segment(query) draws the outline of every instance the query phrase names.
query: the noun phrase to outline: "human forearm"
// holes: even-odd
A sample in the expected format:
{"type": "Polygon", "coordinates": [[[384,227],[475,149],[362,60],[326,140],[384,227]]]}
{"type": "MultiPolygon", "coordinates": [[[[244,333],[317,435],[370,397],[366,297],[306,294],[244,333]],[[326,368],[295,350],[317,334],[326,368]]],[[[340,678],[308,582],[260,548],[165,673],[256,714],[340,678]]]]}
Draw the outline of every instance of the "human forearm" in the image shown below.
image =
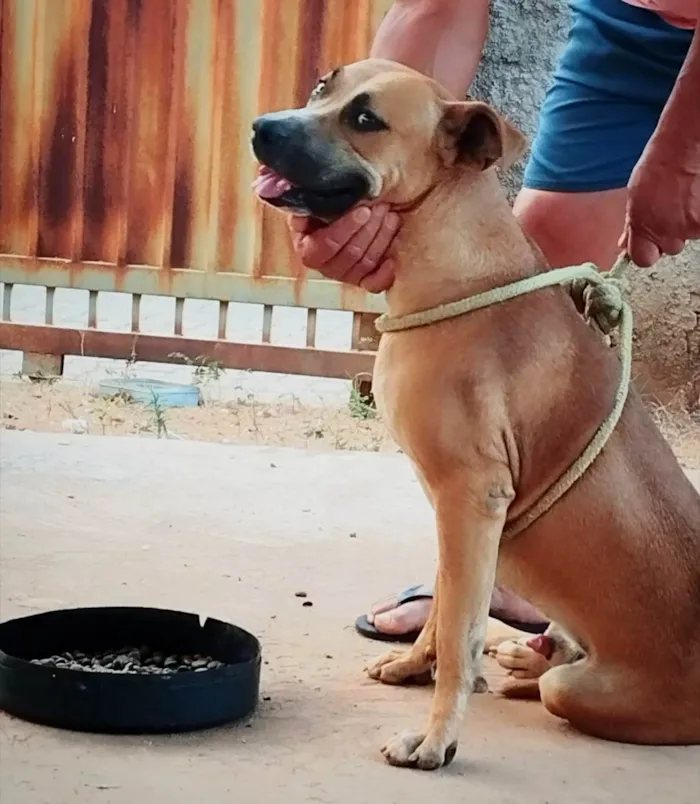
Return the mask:
{"type": "Polygon", "coordinates": [[[377,31],[370,56],[400,62],[432,77],[458,97],[463,97],[467,92],[479,65],[488,30],[489,18],[489,0],[396,0],[377,31]]]}
{"type": "Polygon", "coordinates": [[[625,228],[620,243],[639,266],[653,265],[663,254],[677,254],[688,240],[700,239],[700,21],[689,51],[678,79],[656,129],[633,172],[628,185],[628,203],[625,228]]]}
{"type": "MultiPolygon", "coordinates": [[[[700,175],[700,19],[699,19],[690,49],[670,97],[665,107],[654,135],[649,144],[649,150],[663,149],[668,156],[686,169],[692,169],[700,175]]],[[[698,14],[700,18],[700,0],[698,6],[698,14]]]]}

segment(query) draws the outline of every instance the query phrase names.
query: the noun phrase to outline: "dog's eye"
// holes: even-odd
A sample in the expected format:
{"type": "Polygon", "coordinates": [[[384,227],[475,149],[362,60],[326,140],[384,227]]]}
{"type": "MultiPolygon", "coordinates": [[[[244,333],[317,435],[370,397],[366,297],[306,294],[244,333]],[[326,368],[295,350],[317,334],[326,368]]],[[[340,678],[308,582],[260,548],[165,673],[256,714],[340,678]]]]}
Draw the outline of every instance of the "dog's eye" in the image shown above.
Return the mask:
{"type": "Polygon", "coordinates": [[[325,93],[329,85],[340,73],[342,68],[338,67],[320,78],[314,88],[310,93],[309,102],[321,98],[325,93]]]}
{"type": "Polygon", "coordinates": [[[386,123],[369,110],[362,110],[349,117],[349,123],[355,130],[363,132],[376,132],[388,129],[386,123]]]}
{"type": "Polygon", "coordinates": [[[319,81],[310,94],[310,98],[311,100],[319,98],[323,93],[326,87],[327,83],[327,79],[320,79],[319,81]]]}

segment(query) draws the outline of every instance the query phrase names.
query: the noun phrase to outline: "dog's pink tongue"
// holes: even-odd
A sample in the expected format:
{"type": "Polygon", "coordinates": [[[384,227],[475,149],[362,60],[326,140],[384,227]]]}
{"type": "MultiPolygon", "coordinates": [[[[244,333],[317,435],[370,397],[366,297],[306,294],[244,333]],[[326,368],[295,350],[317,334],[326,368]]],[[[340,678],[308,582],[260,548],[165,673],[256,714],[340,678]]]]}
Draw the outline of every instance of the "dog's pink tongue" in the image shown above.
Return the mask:
{"type": "Polygon", "coordinates": [[[271,199],[279,197],[292,187],[292,183],[270,168],[264,166],[260,168],[259,174],[253,182],[253,189],[262,199],[271,199]]]}

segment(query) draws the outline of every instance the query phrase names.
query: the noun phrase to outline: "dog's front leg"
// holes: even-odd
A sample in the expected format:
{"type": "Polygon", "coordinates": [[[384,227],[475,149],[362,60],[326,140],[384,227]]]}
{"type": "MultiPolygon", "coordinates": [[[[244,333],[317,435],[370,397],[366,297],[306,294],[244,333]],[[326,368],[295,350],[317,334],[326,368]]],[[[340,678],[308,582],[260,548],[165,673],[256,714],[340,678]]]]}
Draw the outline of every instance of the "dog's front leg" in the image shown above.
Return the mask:
{"type": "Polygon", "coordinates": [[[368,670],[369,676],[386,684],[421,683],[427,684],[432,682],[432,671],[436,658],[436,646],[437,614],[439,606],[439,577],[437,577],[434,585],[433,600],[428,618],[416,641],[409,651],[392,651],[379,658],[368,670]]]}
{"type": "Polygon", "coordinates": [[[406,732],[392,739],[382,750],[389,764],[432,770],[449,763],[455,755],[459,728],[480,662],[492,590],[495,580],[499,544],[509,502],[512,496],[500,483],[488,483],[476,489],[467,487],[466,482],[444,484],[435,498],[439,545],[439,603],[437,607],[437,672],[435,692],[427,728],[418,732],[406,732]]]}

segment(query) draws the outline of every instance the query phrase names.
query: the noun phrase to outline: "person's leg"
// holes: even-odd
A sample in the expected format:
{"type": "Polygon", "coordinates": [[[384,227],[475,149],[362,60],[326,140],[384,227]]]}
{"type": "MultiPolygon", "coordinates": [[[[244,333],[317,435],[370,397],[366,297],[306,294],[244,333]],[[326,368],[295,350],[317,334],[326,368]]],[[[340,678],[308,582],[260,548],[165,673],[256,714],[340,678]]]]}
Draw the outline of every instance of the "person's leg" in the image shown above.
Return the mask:
{"type": "MultiPolygon", "coordinates": [[[[572,0],[572,30],[540,114],[539,130],[533,143],[523,185],[513,209],[526,233],[539,245],[552,268],[594,261],[602,271],[611,267],[619,251],[617,243],[625,222],[626,183],[656,125],[692,40],[692,32],[669,27],[656,14],[613,0],[572,0]]],[[[375,604],[366,620],[383,636],[414,638],[426,622],[432,602],[429,587],[405,600],[399,594],[375,604]]],[[[510,592],[497,587],[492,598],[491,615],[514,625],[518,623],[543,631],[547,624],[539,611],[510,592]]]]}
{"type": "MultiPolygon", "coordinates": [[[[356,621],[356,629],[364,636],[381,641],[414,642],[428,619],[431,610],[433,591],[433,586],[424,584],[410,587],[376,602],[367,615],[360,616],[356,621]]],[[[533,606],[502,587],[496,587],[491,597],[490,616],[517,630],[537,634],[544,632],[548,624],[546,618],[533,606]]]]}
{"type": "Polygon", "coordinates": [[[559,192],[523,187],[515,201],[514,212],[524,231],[538,244],[552,268],[574,265],[589,261],[593,262],[602,270],[610,270],[619,252],[617,242],[624,226],[627,192],[624,188],[601,192],[581,193],[559,192]]]}
{"type": "Polygon", "coordinates": [[[569,38],[540,113],[539,124],[524,177],[524,185],[513,208],[525,232],[534,239],[553,268],[589,261],[596,263],[601,270],[609,270],[619,253],[618,241],[623,229],[629,177],[655,127],[692,41],[692,32],[671,27],[654,13],[614,0],[571,0],[572,26],[569,38]]]}

